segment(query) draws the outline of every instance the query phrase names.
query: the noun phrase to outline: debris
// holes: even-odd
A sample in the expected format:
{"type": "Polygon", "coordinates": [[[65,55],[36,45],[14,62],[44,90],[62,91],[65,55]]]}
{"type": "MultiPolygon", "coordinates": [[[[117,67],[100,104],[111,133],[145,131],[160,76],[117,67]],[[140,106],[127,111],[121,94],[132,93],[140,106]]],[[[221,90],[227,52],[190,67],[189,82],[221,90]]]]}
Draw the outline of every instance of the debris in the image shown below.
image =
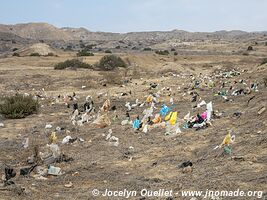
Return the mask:
{"type": "Polygon", "coordinates": [[[66,188],[71,188],[73,186],[72,182],[70,182],[64,185],[66,188]]]}
{"type": "Polygon", "coordinates": [[[258,115],[261,115],[264,111],[265,113],[266,107],[263,107],[258,111],[258,115]]]}
{"type": "Polygon", "coordinates": [[[33,165],[33,166],[22,168],[20,170],[20,175],[26,176],[30,174],[34,169],[37,165],[33,165]]]}
{"type": "Polygon", "coordinates": [[[182,168],[184,168],[189,166],[193,166],[193,163],[190,161],[186,161],[182,163],[177,167],[182,168]]]}
{"type": "Polygon", "coordinates": [[[64,144],[71,143],[75,142],[78,138],[77,137],[73,138],[72,137],[68,135],[67,137],[66,135],[65,139],[64,137],[61,143],[64,144]]]}
{"type": "Polygon", "coordinates": [[[55,167],[50,165],[48,169],[48,174],[51,175],[55,175],[56,176],[64,174],[61,172],[61,168],[59,167],[55,167]]]}
{"type": "Polygon", "coordinates": [[[28,148],[29,144],[29,138],[25,138],[25,139],[22,143],[22,144],[25,149],[28,148]]]}
{"type": "Polygon", "coordinates": [[[91,123],[95,124],[101,128],[103,128],[110,125],[111,123],[111,122],[107,114],[108,113],[101,115],[94,121],[91,123]]]}
{"type": "Polygon", "coordinates": [[[51,129],[52,127],[52,125],[50,124],[46,124],[45,129],[51,129]]]}
{"type": "Polygon", "coordinates": [[[4,123],[0,123],[0,127],[4,127],[4,123]]]}

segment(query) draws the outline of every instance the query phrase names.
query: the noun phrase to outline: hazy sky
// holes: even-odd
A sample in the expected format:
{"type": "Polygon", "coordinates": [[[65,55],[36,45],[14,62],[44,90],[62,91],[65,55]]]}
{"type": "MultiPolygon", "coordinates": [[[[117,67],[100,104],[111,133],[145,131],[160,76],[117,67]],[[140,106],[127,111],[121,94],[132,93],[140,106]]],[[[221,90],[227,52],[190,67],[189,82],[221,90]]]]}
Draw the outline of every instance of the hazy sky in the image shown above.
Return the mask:
{"type": "Polygon", "coordinates": [[[238,29],[248,31],[267,31],[267,0],[0,0],[0,23],[7,24],[12,24],[30,22],[45,22],[50,23],[59,27],[84,27],[92,31],[128,32],[135,31],[164,30],[170,30],[177,29],[191,31],[237,30],[238,29]]]}

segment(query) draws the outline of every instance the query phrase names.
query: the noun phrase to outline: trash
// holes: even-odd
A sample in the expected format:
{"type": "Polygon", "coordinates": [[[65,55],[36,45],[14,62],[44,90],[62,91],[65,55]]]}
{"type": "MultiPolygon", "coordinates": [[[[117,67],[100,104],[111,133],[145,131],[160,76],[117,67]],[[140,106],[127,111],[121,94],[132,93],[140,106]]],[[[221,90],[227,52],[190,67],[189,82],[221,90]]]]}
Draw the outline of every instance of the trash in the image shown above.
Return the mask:
{"type": "Polygon", "coordinates": [[[186,161],[182,163],[177,167],[182,168],[184,168],[189,166],[193,166],[193,163],[190,161],[186,161]]]}
{"type": "Polygon", "coordinates": [[[0,123],[0,127],[4,127],[4,123],[0,123]]]}
{"type": "Polygon", "coordinates": [[[110,129],[109,128],[108,133],[106,137],[106,140],[109,140],[111,138],[112,134],[112,129],[110,129]]]}
{"type": "Polygon", "coordinates": [[[103,128],[110,125],[111,123],[111,122],[107,114],[108,113],[101,115],[94,121],[91,123],[95,124],[101,128],[103,128]]]}
{"type": "Polygon", "coordinates": [[[231,154],[232,152],[232,151],[231,147],[227,146],[224,147],[224,152],[227,154],[231,154]]]}
{"type": "Polygon", "coordinates": [[[140,121],[138,116],[133,122],[133,128],[135,129],[139,129],[140,127],[140,121]]]}
{"type": "Polygon", "coordinates": [[[52,132],[49,138],[49,142],[52,143],[56,143],[57,139],[56,132],[52,132]]]}
{"type": "Polygon", "coordinates": [[[117,147],[119,144],[119,139],[116,137],[115,136],[111,136],[109,140],[109,143],[113,146],[117,147]]]}
{"type": "Polygon", "coordinates": [[[198,109],[199,108],[204,105],[206,105],[206,103],[203,99],[201,102],[197,104],[198,109]]]}
{"type": "Polygon", "coordinates": [[[25,139],[22,143],[22,144],[25,149],[28,148],[29,144],[29,138],[25,138],[25,139]]]}
{"type": "Polygon", "coordinates": [[[52,125],[50,124],[46,124],[45,129],[51,129],[52,127],[52,125]]]}
{"type": "Polygon", "coordinates": [[[52,154],[54,158],[58,158],[59,157],[61,153],[60,154],[60,149],[58,145],[56,144],[50,144],[52,145],[48,145],[50,149],[52,152],[52,154]]]}
{"type": "Polygon", "coordinates": [[[5,170],[5,180],[8,181],[10,179],[15,177],[16,175],[16,173],[14,169],[9,167],[6,167],[5,170]]]}
{"type": "Polygon", "coordinates": [[[68,137],[67,135],[64,139],[63,137],[62,144],[72,143],[75,142],[78,138],[77,137],[73,138],[72,137],[68,135],[68,137]]]}
{"type": "Polygon", "coordinates": [[[262,107],[258,112],[258,115],[261,115],[266,109],[266,107],[262,107]]]}
{"type": "Polygon", "coordinates": [[[175,125],[176,124],[177,116],[178,113],[177,112],[173,112],[171,116],[169,121],[171,125],[175,125]]]}
{"type": "Polygon", "coordinates": [[[55,175],[56,176],[64,174],[61,172],[61,168],[59,167],[55,167],[50,165],[48,169],[48,174],[51,175],[55,175]]]}
{"type": "Polygon", "coordinates": [[[20,175],[26,176],[30,174],[34,169],[37,165],[33,165],[33,166],[22,168],[20,170],[20,175]]]}
{"type": "Polygon", "coordinates": [[[212,102],[210,102],[208,103],[206,109],[207,107],[207,121],[209,122],[211,118],[213,109],[212,104],[212,102]]]}
{"type": "Polygon", "coordinates": [[[234,117],[239,117],[243,114],[239,111],[235,112],[233,114],[234,117]]]}
{"type": "Polygon", "coordinates": [[[73,186],[72,182],[70,182],[64,185],[64,186],[68,188],[71,188],[73,186]]]}
{"type": "Polygon", "coordinates": [[[162,107],[160,111],[160,115],[162,116],[166,116],[167,114],[171,109],[167,106],[165,105],[166,104],[162,105],[162,107]]]}
{"type": "Polygon", "coordinates": [[[102,107],[101,108],[102,111],[107,112],[110,110],[110,101],[108,98],[104,103],[102,107]]]}

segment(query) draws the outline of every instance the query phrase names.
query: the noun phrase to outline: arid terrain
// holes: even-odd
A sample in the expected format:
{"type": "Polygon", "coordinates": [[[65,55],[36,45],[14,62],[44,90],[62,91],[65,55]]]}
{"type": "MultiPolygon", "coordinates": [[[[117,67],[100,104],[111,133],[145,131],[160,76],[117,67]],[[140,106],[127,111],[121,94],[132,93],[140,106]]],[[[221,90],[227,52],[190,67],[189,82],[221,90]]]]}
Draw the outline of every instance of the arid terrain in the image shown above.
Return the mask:
{"type": "MultiPolygon", "coordinates": [[[[159,197],[158,199],[203,199],[203,197],[182,197],[179,192],[185,190],[226,190],[263,191],[261,199],[267,199],[267,111],[258,112],[267,106],[267,63],[262,63],[267,56],[267,35],[263,33],[230,32],[206,33],[186,33],[176,30],[165,33],[130,33],[126,34],[96,33],[82,29],[74,30],[67,28],[60,29],[47,25],[27,28],[21,26],[13,27],[0,25],[1,46],[0,50],[0,86],[1,96],[27,93],[37,97],[40,104],[39,112],[21,119],[5,119],[2,115],[0,121],[5,126],[0,128],[0,174],[4,175],[6,166],[14,168],[17,174],[12,180],[15,184],[4,186],[1,182],[0,199],[124,199],[123,197],[94,197],[91,190],[97,189],[101,192],[107,190],[134,190],[139,191],[145,188],[151,190],[174,190],[177,194],[172,197],[159,197]],[[151,128],[147,133],[133,129],[132,125],[120,125],[126,117],[126,102],[135,103],[137,98],[140,102],[145,102],[148,94],[159,94],[153,114],[159,113],[162,104],[170,105],[170,97],[174,100],[172,110],[178,111],[178,119],[182,133],[167,135],[164,127],[151,128]],[[91,94],[97,112],[108,97],[112,106],[116,106],[116,110],[111,110],[107,113],[112,124],[102,129],[90,122],[74,126],[70,119],[73,113],[72,102],[70,108],[66,106],[62,97],[66,95],[73,95],[74,91],[81,110],[86,97],[91,94]],[[46,174],[40,178],[36,169],[26,176],[19,175],[19,169],[32,165],[26,161],[33,155],[37,146],[42,154],[49,143],[48,137],[54,130],[57,135],[57,143],[62,154],[71,159],[51,164],[62,169],[63,174],[56,176],[46,174]],[[128,64],[127,68],[120,68],[113,71],[102,71],[91,69],[73,69],[55,70],[54,66],[60,62],[77,57],[76,53],[87,45],[93,45],[92,51],[95,56],[84,56],[77,59],[90,64],[96,63],[106,54],[105,50],[111,50],[113,54],[120,56],[128,64]],[[208,127],[198,130],[194,128],[183,128],[184,116],[189,112],[193,115],[205,111],[205,106],[195,106],[203,100],[208,103],[212,101],[214,114],[208,127]],[[236,139],[231,145],[232,151],[229,155],[222,148],[214,149],[217,145],[220,145],[229,131],[234,132],[236,139]],[[109,129],[112,129],[112,134],[120,140],[116,147],[106,139],[109,129]],[[67,135],[83,139],[67,144],[60,143],[67,135]],[[191,161],[193,165],[188,172],[178,167],[185,161],[191,161]],[[41,54],[53,53],[53,56],[29,56],[37,51],[41,54]],[[233,95],[233,91],[248,88],[249,92],[233,95]],[[155,54],[155,50],[168,50],[168,55],[155,54]],[[192,101],[192,92],[198,94],[196,101],[192,101]],[[27,137],[29,141],[28,147],[24,147],[23,143],[27,137]],[[258,84],[256,89],[250,88],[253,83],[258,84]],[[38,29],[48,30],[41,35],[38,29]],[[226,90],[224,97],[218,93],[226,90]],[[14,52],[18,52],[20,56],[12,56],[14,52]],[[52,128],[44,128],[50,123],[52,128]],[[250,45],[253,50],[247,50],[250,45]],[[201,82],[196,87],[196,81],[201,82]],[[143,48],[152,48],[147,51],[143,48]],[[62,129],[56,131],[58,126],[62,129]]],[[[143,110],[149,106],[136,107],[129,112],[131,120],[143,115],[143,110]]],[[[260,198],[258,197],[221,197],[216,199],[234,199],[247,200],[260,198]]],[[[139,194],[129,199],[156,199],[155,197],[143,197],[139,194]]],[[[48,168],[43,162],[40,167],[48,168]]]]}

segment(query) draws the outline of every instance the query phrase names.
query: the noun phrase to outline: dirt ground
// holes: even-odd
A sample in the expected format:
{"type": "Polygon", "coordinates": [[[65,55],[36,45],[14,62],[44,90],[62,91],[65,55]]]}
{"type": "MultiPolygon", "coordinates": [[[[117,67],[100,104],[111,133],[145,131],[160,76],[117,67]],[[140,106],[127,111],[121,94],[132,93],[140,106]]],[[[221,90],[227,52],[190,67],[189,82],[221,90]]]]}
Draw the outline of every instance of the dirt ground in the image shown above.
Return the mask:
{"type": "MultiPolygon", "coordinates": [[[[53,166],[61,167],[64,174],[59,176],[47,176],[45,180],[36,180],[34,171],[27,177],[17,175],[13,180],[15,185],[0,188],[0,199],[125,199],[121,197],[92,196],[92,190],[97,189],[103,193],[105,189],[114,190],[133,190],[140,191],[144,188],[151,190],[172,190],[177,193],[183,190],[224,190],[263,191],[262,199],[267,198],[267,154],[266,111],[259,115],[258,111],[263,107],[267,107],[267,65],[259,65],[263,57],[267,52],[267,47],[258,47],[257,51],[247,56],[229,52],[225,53],[223,49],[215,54],[188,53],[175,56],[161,56],[151,53],[121,54],[122,57],[130,62],[131,66],[127,71],[121,71],[119,77],[112,75],[119,81],[132,78],[130,82],[124,82],[124,86],[108,83],[105,87],[102,83],[103,77],[99,71],[81,69],[77,70],[53,70],[55,63],[74,57],[74,54],[68,53],[61,54],[57,57],[13,57],[0,59],[0,87],[1,95],[20,93],[41,94],[46,97],[39,102],[42,106],[38,114],[32,115],[22,119],[8,119],[2,120],[5,126],[0,128],[0,171],[3,176],[5,164],[11,166],[19,173],[19,169],[24,166],[28,166],[27,158],[33,155],[33,148],[38,145],[41,152],[48,142],[48,136],[58,125],[66,130],[57,135],[61,152],[74,159],[72,161],[57,163],[53,166]],[[156,128],[146,133],[134,130],[130,125],[122,126],[121,122],[125,117],[126,107],[124,106],[127,101],[134,103],[137,97],[142,102],[150,92],[156,92],[165,87],[172,88],[171,95],[174,99],[174,110],[178,110],[178,116],[180,120],[190,111],[192,115],[202,111],[205,108],[194,108],[197,102],[192,102],[190,93],[193,75],[199,81],[204,75],[210,77],[215,84],[214,88],[202,87],[194,89],[199,95],[198,100],[212,101],[214,110],[222,113],[220,118],[213,118],[211,126],[197,131],[193,129],[181,129],[182,133],[175,135],[165,135],[165,128],[156,128]],[[103,129],[96,127],[90,123],[86,123],[82,126],[74,126],[69,119],[73,109],[64,105],[63,100],[56,101],[58,95],[71,94],[76,93],[79,98],[79,106],[83,103],[87,95],[91,95],[96,103],[96,108],[100,107],[106,99],[106,95],[100,95],[108,92],[111,102],[111,106],[117,106],[116,114],[111,110],[108,115],[111,119],[118,114],[118,118],[113,120],[111,125],[103,129]],[[245,88],[245,84],[237,83],[242,79],[249,85],[254,82],[259,83],[258,90],[245,95],[231,96],[229,91],[228,101],[214,94],[221,90],[222,82],[227,81],[226,87],[227,91],[233,84],[236,89],[245,88]],[[236,139],[232,146],[232,155],[224,154],[222,149],[214,150],[214,147],[220,144],[229,130],[235,131],[236,139]],[[109,129],[113,129],[113,135],[119,138],[119,143],[117,147],[110,145],[103,134],[107,135],[109,129]],[[216,72],[235,70],[240,71],[240,75],[229,78],[215,77],[216,72]],[[192,172],[185,173],[177,166],[188,159],[193,163],[192,172]],[[61,144],[62,139],[67,135],[76,136],[82,138],[84,142],[77,141],[71,144],[61,144]],[[29,147],[25,149],[22,144],[25,138],[29,138],[29,147]],[[149,84],[154,82],[159,85],[154,89],[149,89],[149,84]],[[53,124],[52,129],[45,129],[45,124],[53,124]],[[239,117],[233,115],[238,111],[242,113],[239,117]],[[73,183],[72,187],[65,187],[69,182],[73,183]],[[125,96],[120,96],[124,92],[129,94],[125,96]]],[[[201,199],[204,197],[182,197],[179,193],[171,198],[163,197],[143,197],[139,194],[129,199],[201,199]]],[[[131,119],[142,114],[145,107],[138,107],[130,112],[131,119]]],[[[84,62],[93,63],[99,60],[103,54],[84,58],[84,62]]],[[[163,93],[159,99],[169,105],[170,96],[163,93]]],[[[221,197],[218,199],[257,199],[257,197],[221,197]]],[[[159,103],[154,113],[158,113],[162,103],[159,103]]],[[[225,48],[232,45],[228,43],[225,48]]],[[[230,48],[235,49],[235,45],[230,48]]]]}

